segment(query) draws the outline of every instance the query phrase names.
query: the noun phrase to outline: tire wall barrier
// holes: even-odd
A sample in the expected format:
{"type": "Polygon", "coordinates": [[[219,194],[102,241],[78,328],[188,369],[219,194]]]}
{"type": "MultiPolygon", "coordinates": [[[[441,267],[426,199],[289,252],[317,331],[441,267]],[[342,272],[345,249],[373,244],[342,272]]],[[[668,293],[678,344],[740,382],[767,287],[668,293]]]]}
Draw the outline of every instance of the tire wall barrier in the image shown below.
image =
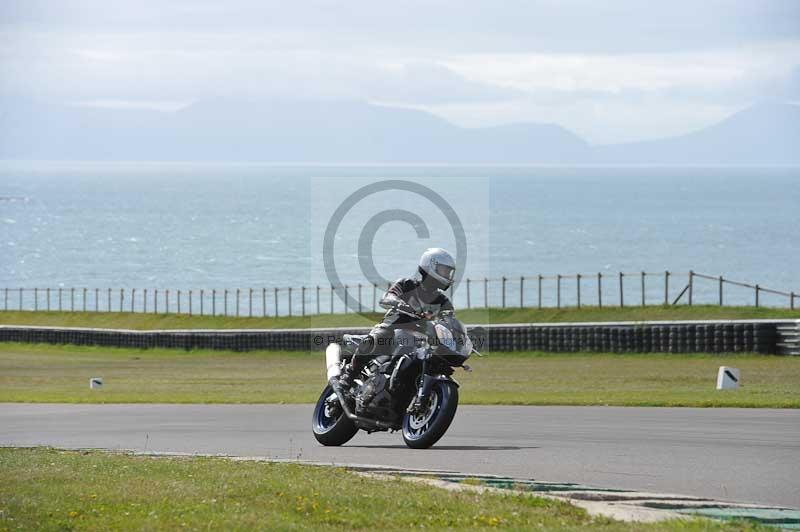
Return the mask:
{"type": "MultiPolygon", "coordinates": [[[[485,327],[488,334],[475,345],[481,351],[528,351],[575,352],[584,351],[626,353],[687,353],[691,352],[720,353],[754,352],[768,354],[778,353],[778,322],[752,321],[732,321],[728,322],[670,322],[595,324],[552,324],[490,325],[485,327]]],[[[271,350],[322,351],[329,342],[341,340],[342,333],[365,334],[369,329],[359,328],[348,329],[246,330],[178,330],[142,331],[99,329],[13,326],[0,326],[0,342],[88,345],[114,347],[143,348],[215,349],[232,351],[271,350]]]]}
{"type": "Polygon", "coordinates": [[[512,327],[495,326],[488,330],[488,351],[529,351],[576,352],[583,351],[623,353],[725,353],[754,352],[768,354],[777,353],[776,323],[702,323],[698,324],[676,323],[677,324],[583,325],[550,327],[546,326],[512,327]]]}

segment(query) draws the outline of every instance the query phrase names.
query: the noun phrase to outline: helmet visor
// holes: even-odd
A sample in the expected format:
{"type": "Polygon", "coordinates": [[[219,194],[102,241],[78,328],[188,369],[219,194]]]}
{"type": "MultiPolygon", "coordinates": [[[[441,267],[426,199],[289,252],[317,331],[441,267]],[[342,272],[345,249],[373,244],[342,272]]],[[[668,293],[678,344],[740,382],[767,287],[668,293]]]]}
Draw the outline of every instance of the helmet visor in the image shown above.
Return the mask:
{"type": "Polygon", "coordinates": [[[454,276],[455,270],[454,268],[444,264],[436,264],[435,270],[436,274],[448,280],[452,281],[454,276]]]}

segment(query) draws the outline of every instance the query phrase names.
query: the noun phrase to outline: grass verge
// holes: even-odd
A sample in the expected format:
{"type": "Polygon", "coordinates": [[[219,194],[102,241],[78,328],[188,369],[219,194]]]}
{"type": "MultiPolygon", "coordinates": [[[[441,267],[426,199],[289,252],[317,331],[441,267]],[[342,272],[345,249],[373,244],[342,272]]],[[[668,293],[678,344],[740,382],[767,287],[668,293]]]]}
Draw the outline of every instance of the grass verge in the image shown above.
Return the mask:
{"type": "MultiPolygon", "coordinates": [[[[693,354],[633,354],[516,352],[495,354],[470,360],[474,373],[459,372],[455,375],[461,384],[461,402],[467,404],[667,406],[800,408],[800,358],[747,354],[725,355],[693,354]],[[734,391],[714,390],[717,370],[720,365],[736,366],[742,373],[742,388],[734,391]]],[[[135,403],[312,403],[317,399],[325,380],[324,355],[320,353],[262,351],[242,353],[156,349],[146,350],[94,347],[17,344],[0,344],[0,402],[135,403]],[[88,379],[97,376],[105,378],[103,390],[88,390],[88,379]]]]}
{"type": "MultiPolygon", "coordinates": [[[[331,314],[307,317],[293,316],[256,318],[216,316],[194,316],[171,314],[157,314],[93,312],[0,311],[0,324],[112,328],[141,330],[156,329],[218,329],[241,328],[286,328],[370,326],[380,320],[382,315],[377,313],[357,314],[331,314]]],[[[550,309],[521,309],[517,308],[463,309],[458,311],[458,318],[466,323],[546,323],[669,320],[742,319],[774,319],[787,318],[800,319],[800,310],[746,307],[724,307],[706,305],[696,306],[606,307],[601,308],[593,307],[550,309]]]]}
{"type": "Polygon", "coordinates": [[[764,528],[744,522],[721,523],[702,520],[670,521],[654,524],[624,523],[604,518],[593,518],[581,509],[566,503],[519,494],[456,492],[394,480],[368,479],[341,469],[280,463],[240,462],[210,458],[158,458],[107,453],[0,448],[0,530],[175,530],[179,529],[272,530],[302,529],[323,530],[436,528],[441,529],[544,529],[558,531],[588,527],[608,531],[649,530],[655,531],[754,530],[764,528]]]}

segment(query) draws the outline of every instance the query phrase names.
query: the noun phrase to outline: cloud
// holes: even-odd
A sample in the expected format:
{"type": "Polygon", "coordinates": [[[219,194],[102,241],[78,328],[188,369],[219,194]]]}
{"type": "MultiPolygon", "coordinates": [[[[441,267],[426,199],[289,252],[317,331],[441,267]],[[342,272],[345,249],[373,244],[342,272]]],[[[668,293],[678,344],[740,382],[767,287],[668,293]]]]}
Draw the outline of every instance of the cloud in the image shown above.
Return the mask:
{"type": "Polygon", "coordinates": [[[486,125],[523,120],[556,122],[600,140],[674,133],[681,122],[687,128],[763,98],[798,98],[798,65],[800,61],[800,2],[785,0],[755,2],[678,0],[666,4],[625,0],[604,3],[587,0],[509,0],[501,9],[489,1],[417,0],[402,3],[320,0],[287,3],[276,0],[195,0],[111,2],[104,0],[30,0],[0,3],[0,96],[22,95],[57,101],[134,108],[168,108],[203,99],[353,99],[424,108],[461,124],[486,125]]]}
{"type": "Polygon", "coordinates": [[[778,83],[775,87],[777,96],[792,100],[796,100],[800,99],[800,64],[797,65],[782,79],[778,83]]]}
{"type": "Polygon", "coordinates": [[[768,79],[786,74],[792,65],[800,62],[800,40],[708,51],[650,54],[635,53],[625,54],[475,54],[459,56],[445,62],[448,67],[469,80],[502,86],[532,93],[536,91],[555,91],[580,94],[621,94],[627,91],[663,92],[675,89],[704,91],[724,89],[752,79],[768,79]]]}
{"type": "Polygon", "coordinates": [[[172,33],[177,30],[206,33],[252,33],[293,35],[296,42],[323,49],[369,46],[379,48],[434,49],[442,53],[510,52],[596,53],[663,52],[734,46],[740,43],[800,37],[800,4],[794,0],[761,0],[757,2],[730,0],[676,0],[666,2],[571,0],[508,0],[500,7],[492,0],[409,0],[402,2],[311,0],[288,2],[281,0],[170,0],[139,0],[135,2],[110,2],[106,0],[25,0],[0,3],[0,23],[6,27],[48,31],[57,30],[118,33],[151,31],[172,33]]]}
{"type": "Polygon", "coordinates": [[[413,104],[442,104],[456,102],[472,102],[505,100],[524,96],[525,92],[512,88],[504,87],[494,84],[468,80],[442,64],[416,61],[385,69],[387,75],[379,78],[368,84],[368,93],[373,101],[413,104]]]}
{"type": "Polygon", "coordinates": [[[410,59],[369,52],[358,54],[347,51],[275,47],[275,36],[202,34],[178,34],[165,41],[150,33],[117,35],[97,34],[32,33],[5,37],[5,46],[0,46],[0,58],[3,70],[17,74],[0,78],[0,92],[17,94],[33,92],[50,99],[74,100],[169,100],[190,101],[209,98],[249,98],[362,99],[376,101],[406,103],[439,103],[507,99],[523,94],[517,90],[465,79],[447,67],[434,61],[410,59]]]}

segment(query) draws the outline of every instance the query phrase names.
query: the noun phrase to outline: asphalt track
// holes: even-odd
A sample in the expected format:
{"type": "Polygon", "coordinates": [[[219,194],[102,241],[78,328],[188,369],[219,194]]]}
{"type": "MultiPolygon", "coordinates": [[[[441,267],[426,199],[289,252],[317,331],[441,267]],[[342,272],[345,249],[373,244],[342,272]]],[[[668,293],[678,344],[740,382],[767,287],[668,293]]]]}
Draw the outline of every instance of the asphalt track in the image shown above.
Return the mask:
{"type": "Polygon", "coordinates": [[[578,407],[461,406],[448,434],[432,450],[418,451],[405,448],[400,433],[359,434],[347,445],[336,449],[319,446],[310,431],[311,405],[93,405],[11,404],[0,404],[0,445],[47,445],[69,448],[95,448],[207,453],[305,460],[339,464],[363,464],[443,470],[477,474],[492,474],[545,481],[571,482],[600,487],[680,494],[730,501],[800,508],[800,410],[578,407]]]}

